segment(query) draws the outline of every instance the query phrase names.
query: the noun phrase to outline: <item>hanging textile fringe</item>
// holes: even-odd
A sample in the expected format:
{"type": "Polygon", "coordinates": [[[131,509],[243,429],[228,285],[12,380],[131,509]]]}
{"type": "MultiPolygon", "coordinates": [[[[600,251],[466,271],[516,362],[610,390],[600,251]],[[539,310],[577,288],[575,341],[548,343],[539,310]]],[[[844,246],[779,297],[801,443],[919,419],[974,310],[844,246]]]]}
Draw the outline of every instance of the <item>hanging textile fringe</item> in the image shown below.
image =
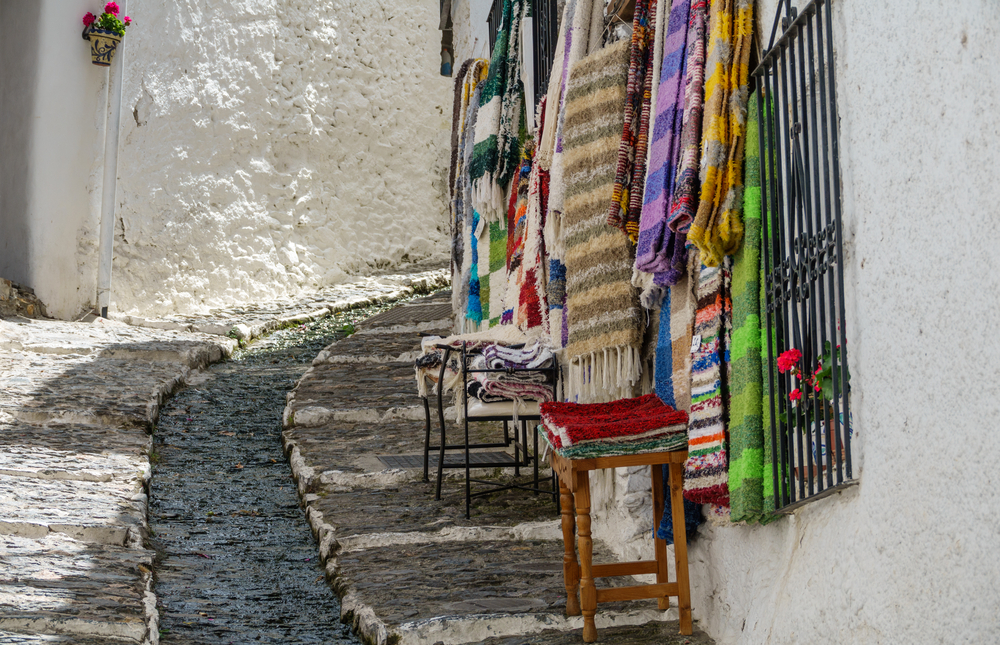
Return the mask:
{"type": "Polygon", "coordinates": [[[526,4],[523,0],[504,0],[500,27],[482,94],[480,112],[475,130],[475,150],[469,171],[473,186],[473,204],[488,223],[503,218],[506,189],[517,168],[519,151],[518,146],[518,132],[521,104],[520,62],[519,58],[520,44],[519,32],[526,4]]]}
{"type": "MultiPolygon", "coordinates": [[[[665,40],[666,50],[662,72],[663,81],[659,89],[656,121],[651,148],[650,162],[641,217],[635,265],[637,270],[653,274],[670,269],[672,251],[666,224],[674,187],[681,146],[681,134],[684,111],[684,72],[688,30],[690,19],[690,0],[678,0],[672,7],[665,40]]],[[[655,305],[661,290],[653,294],[651,289],[644,304],[655,305]]]]}
{"type": "Polygon", "coordinates": [[[713,4],[706,69],[705,100],[701,197],[697,213],[689,231],[689,239],[700,250],[702,263],[716,267],[724,257],[737,251],[743,230],[740,214],[742,210],[742,171],[749,57],[752,37],[753,0],[718,0],[713,4]]]}
{"type": "Polygon", "coordinates": [[[724,406],[728,358],[726,354],[728,318],[731,314],[731,302],[728,297],[729,264],[727,258],[721,267],[702,266],[697,291],[698,301],[694,332],[699,341],[696,349],[692,342],[691,399],[689,430],[689,456],[685,464],[684,497],[695,503],[728,505],[728,481],[725,437],[726,431],[724,406]]]}
{"type": "Polygon", "coordinates": [[[618,158],[608,215],[607,224],[625,231],[633,245],[637,242],[643,190],[652,86],[653,41],[657,0],[637,0],[635,5],[630,53],[630,63],[626,90],[624,123],[618,150],[618,158]]]}
{"type": "Polygon", "coordinates": [[[731,357],[732,376],[728,390],[729,430],[729,494],[733,521],[759,521],[763,511],[763,460],[764,434],[762,424],[762,384],[760,287],[761,199],[757,115],[757,97],[756,92],[749,100],[745,152],[744,233],[742,245],[734,259],[732,279],[733,325],[731,357]]]}
{"type": "Polygon", "coordinates": [[[566,351],[569,375],[567,393],[570,401],[582,394],[590,401],[630,397],[641,376],[641,350],[644,322],[636,291],[629,282],[633,260],[628,239],[606,222],[607,204],[612,194],[618,142],[622,129],[629,42],[621,41],[587,57],[573,67],[567,91],[565,130],[566,201],[562,224],[566,249],[566,283],[569,337],[566,351]]]}

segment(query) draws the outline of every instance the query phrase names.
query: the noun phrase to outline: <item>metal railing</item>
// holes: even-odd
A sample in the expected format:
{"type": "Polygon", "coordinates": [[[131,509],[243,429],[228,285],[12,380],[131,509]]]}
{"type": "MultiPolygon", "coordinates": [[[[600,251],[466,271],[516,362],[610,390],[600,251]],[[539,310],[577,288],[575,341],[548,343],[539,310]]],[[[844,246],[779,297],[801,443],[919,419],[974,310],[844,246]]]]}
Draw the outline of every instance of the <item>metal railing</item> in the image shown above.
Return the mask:
{"type": "Polygon", "coordinates": [[[851,443],[852,436],[845,317],[839,144],[831,12],[831,0],[811,0],[798,12],[788,0],[780,0],[770,41],[753,76],[760,93],[758,104],[762,190],[766,308],[768,366],[770,427],[776,511],[786,512],[854,484],[851,443]],[[799,375],[779,371],[775,359],[790,348],[800,350],[799,375]],[[813,377],[817,385],[808,385],[807,378],[813,377]]]}
{"type": "Polygon", "coordinates": [[[556,0],[532,0],[534,59],[534,95],[536,100],[547,92],[549,78],[552,70],[558,36],[559,18],[556,0]]]}
{"type": "MultiPolygon", "coordinates": [[[[552,69],[558,35],[559,18],[556,0],[530,0],[529,15],[532,19],[533,71],[533,95],[537,101],[547,90],[549,77],[552,69]]],[[[493,50],[501,23],[503,4],[502,0],[493,0],[487,20],[489,29],[490,51],[493,50]]]]}

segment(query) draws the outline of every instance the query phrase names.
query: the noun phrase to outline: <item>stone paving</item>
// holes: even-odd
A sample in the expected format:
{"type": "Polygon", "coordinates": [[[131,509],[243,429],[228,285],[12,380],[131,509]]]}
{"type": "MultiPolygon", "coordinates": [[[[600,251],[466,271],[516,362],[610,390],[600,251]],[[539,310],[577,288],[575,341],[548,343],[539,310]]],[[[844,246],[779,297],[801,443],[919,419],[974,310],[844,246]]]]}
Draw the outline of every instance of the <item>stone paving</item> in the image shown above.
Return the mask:
{"type": "Polygon", "coordinates": [[[394,299],[435,288],[447,280],[443,271],[432,270],[414,275],[391,275],[360,280],[357,285],[342,285],[292,303],[276,303],[170,320],[103,320],[90,316],[76,323],[30,318],[44,314],[44,308],[25,290],[0,280],[0,469],[0,643],[158,643],[159,617],[151,584],[155,553],[148,546],[149,528],[147,515],[152,437],[164,402],[208,365],[229,356],[242,343],[275,329],[329,316],[334,312],[394,299]]]}
{"type": "MultiPolygon", "coordinates": [[[[557,508],[551,495],[509,490],[474,499],[471,520],[464,517],[464,485],[459,471],[446,471],[442,501],[434,500],[434,484],[422,481],[422,468],[387,469],[378,455],[420,455],[424,438],[424,410],[416,393],[413,366],[422,334],[446,335],[451,327],[449,292],[443,292],[408,303],[359,324],[357,333],[328,347],[318,355],[289,397],[284,414],[284,443],[310,523],[317,538],[329,582],[341,597],[343,618],[352,624],[366,643],[443,644],[487,643],[495,645],[582,643],[582,618],[564,616],[565,594],[562,576],[563,546],[557,508]]],[[[658,611],[654,600],[601,604],[597,616],[602,642],[629,645],[652,643],[712,643],[703,633],[679,637],[676,610],[658,611]]],[[[511,469],[479,470],[479,477],[505,482],[513,478],[511,469]]],[[[498,436],[498,428],[476,423],[474,437],[498,436]]],[[[595,545],[595,561],[611,560],[609,551],[599,543],[595,545]]],[[[598,585],[635,584],[631,579],[598,579],[598,585]]],[[[460,425],[449,422],[449,442],[457,442],[460,425]]]]}
{"type": "Polygon", "coordinates": [[[158,638],[156,604],[150,589],[154,555],[146,546],[150,435],[164,400],[198,369],[233,352],[237,341],[216,336],[130,327],[116,322],[74,323],[16,317],[0,320],[0,468],[0,643],[155,643],[158,638]]]}

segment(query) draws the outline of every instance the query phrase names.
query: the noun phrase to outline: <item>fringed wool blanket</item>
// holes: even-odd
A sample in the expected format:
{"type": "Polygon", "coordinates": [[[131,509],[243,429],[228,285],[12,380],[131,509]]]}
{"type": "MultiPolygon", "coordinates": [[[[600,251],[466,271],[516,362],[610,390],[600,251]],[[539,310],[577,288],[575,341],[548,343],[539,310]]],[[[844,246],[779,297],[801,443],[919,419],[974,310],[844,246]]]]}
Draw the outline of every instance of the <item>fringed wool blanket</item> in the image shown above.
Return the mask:
{"type": "Polygon", "coordinates": [[[478,277],[473,258],[473,246],[476,241],[474,220],[478,218],[474,213],[471,197],[471,185],[467,171],[472,157],[474,142],[474,129],[477,116],[482,83],[488,70],[488,60],[476,59],[470,63],[462,83],[463,89],[459,134],[459,154],[457,163],[454,192],[454,204],[456,223],[456,235],[462,248],[461,254],[456,254],[456,261],[460,267],[456,282],[458,286],[453,291],[453,310],[462,313],[461,326],[464,331],[465,320],[470,319],[477,324],[482,320],[478,277]]]}
{"type": "MultiPolygon", "coordinates": [[[[561,24],[560,38],[563,46],[563,57],[559,66],[559,58],[554,65],[553,77],[550,81],[549,105],[558,105],[559,109],[551,116],[555,124],[550,148],[547,137],[544,141],[540,152],[542,167],[551,171],[550,212],[562,213],[565,195],[564,167],[564,134],[568,85],[573,67],[588,54],[592,18],[596,8],[604,4],[593,0],[568,0],[566,8],[567,17],[561,24]],[[558,86],[553,84],[558,80],[558,86]]],[[[559,258],[561,254],[562,249],[556,249],[559,258]]]]}
{"type": "Polygon", "coordinates": [[[676,170],[680,155],[680,141],[684,112],[684,70],[688,28],[690,20],[690,0],[678,0],[671,8],[664,45],[665,51],[663,62],[649,166],[641,215],[635,266],[640,271],[653,274],[667,271],[671,265],[673,250],[669,248],[667,217],[674,190],[676,170]]]}
{"type": "Polygon", "coordinates": [[[725,415],[724,404],[728,360],[726,335],[731,306],[727,291],[730,269],[726,260],[721,267],[701,267],[697,292],[698,302],[694,331],[697,347],[692,358],[691,383],[691,406],[688,439],[689,457],[685,464],[684,497],[696,503],[728,505],[728,486],[725,415]]]}
{"type": "Polygon", "coordinates": [[[575,459],[677,450],[683,450],[686,442],[685,430],[688,415],[664,404],[653,393],[642,397],[595,404],[556,403],[543,403],[541,407],[542,433],[551,447],[563,457],[575,459]]]}
{"type": "Polygon", "coordinates": [[[518,166],[518,138],[522,96],[520,76],[520,30],[526,4],[523,0],[503,0],[501,22],[482,95],[480,112],[475,131],[475,150],[469,171],[473,186],[473,204],[488,223],[501,218],[504,212],[506,189],[518,166]]]}
{"type": "Polygon", "coordinates": [[[641,349],[644,321],[637,293],[630,283],[633,261],[629,240],[606,222],[607,206],[612,194],[617,155],[617,145],[622,129],[629,42],[621,41],[591,55],[573,67],[567,92],[565,129],[566,199],[561,232],[566,246],[566,282],[569,340],[567,350],[569,378],[565,381],[569,400],[584,394],[591,401],[630,397],[641,376],[641,349]]]}
{"type": "MultiPolygon", "coordinates": [[[[515,259],[511,266],[512,275],[510,279],[515,290],[511,297],[514,303],[514,324],[524,330],[535,327],[548,328],[548,304],[544,269],[545,249],[543,231],[548,189],[548,173],[541,169],[535,154],[527,180],[528,184],[523,213],[519,202],[516,236],[520,241],[515,244],[520,247],[520,257],[515,250],[515,259]]],[[[546,97],[541,97],[536,128],[537,139],[542,139],[544,128],[546,97]]],[[[525,149],[530,156],[530,144],[525,149]]]]}
{"type": "Polygon", "coordinates": [[[691,410],[692,343],[697,301],[694,288],[698,281],[698,263],[689,260],[689,264],[683,277],[673,286],[669,288],[660,312],[660,324],[656,347],[654,381],[655,392],[666,403],[686,412],[691,410]]]}
{"type": "Polygon", "coordinates": [[[611,201],[608,212],[608,224],[624,231],[634,245],[638,239],[646,166],[653,72],[653,47],[657,0],[637,0],[635,4],[630,51],[630,63],[626,91],[624,124],[618,151],[618,157],[611,201]]]}
{"type": "Polygon", "coordinates": [[[762,424],[763,397],[760,310],[760,289],[761,199],[757,117],[757,97],[756,92],[749,100],[745,155],[744,232],[742,245],[734,259],[732,277],[733,326],[731,352],[731,379],[729,385],[729,491],[732,521],[756,522],[761,519],[763,511],[763,460],[764,434],[762,424]]]}
{"type": "Polygon", "coordinates": [[[689,238],[700,250],[702,263],[716,267],[725,255],[730,255],[738,249],[743,230],[740,214],[742,210],[742,171],[749,57],[752,38],[753,0],[716,0],[712,7],[706,75],[701,197],[696,217],[689,231],[689,238]]]}

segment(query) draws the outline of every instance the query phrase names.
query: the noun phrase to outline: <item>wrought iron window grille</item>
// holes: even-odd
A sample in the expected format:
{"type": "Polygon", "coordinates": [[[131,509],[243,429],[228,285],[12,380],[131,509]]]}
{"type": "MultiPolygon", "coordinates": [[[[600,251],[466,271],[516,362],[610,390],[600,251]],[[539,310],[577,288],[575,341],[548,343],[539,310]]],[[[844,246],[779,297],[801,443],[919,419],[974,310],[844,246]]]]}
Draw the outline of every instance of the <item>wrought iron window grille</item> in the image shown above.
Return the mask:
{"type": "Polygon", "coordinates": [[[783,514],[854,484],[851,441],[853,433],[850,410],[845,319],[841,196],[831,0],[811,0],[799,11],[787,0],[779,0],[768,45],[752,75],[759,91],[758,114],[760,129],[761,190],[766,306],[764,317],[768,363],[770,430],[776,511],[783,514]],[[798,376],[777,370],[776,358],[789,348],[801,351],[798,376]],[[816,378],[816,386],[806,387],[808,377],[816,378]],[[793,405],[789,395],[800,396],[793,405]]]}
{"type": "MultiPolygon", "coordinates": [[[[558,34],[559,20],[557,0],[530,0],[527,16],[532,18],[532,45],[533,95],[535,102],[546,93],[554,59],[558,34]]],[[[489,29],[490,51],[494,48],[502,17],[502,0],[493,0],[487,20],[489,29]]]]}

